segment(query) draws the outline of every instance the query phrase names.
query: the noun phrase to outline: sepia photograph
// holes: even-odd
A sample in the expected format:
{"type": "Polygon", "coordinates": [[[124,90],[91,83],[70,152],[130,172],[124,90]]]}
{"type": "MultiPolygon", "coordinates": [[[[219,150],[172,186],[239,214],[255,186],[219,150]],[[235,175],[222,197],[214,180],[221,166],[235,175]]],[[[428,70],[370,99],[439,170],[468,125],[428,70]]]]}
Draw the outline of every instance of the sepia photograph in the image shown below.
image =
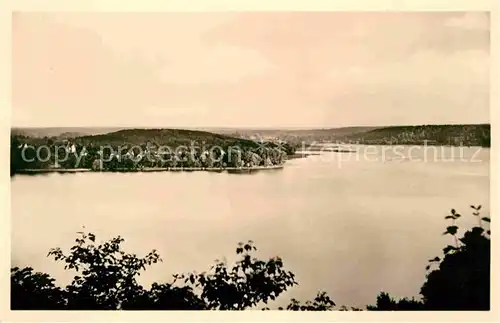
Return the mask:
{"type": "Polygon", "coordinates": [[[120,12],[82,12],[16,11],[11,16],[10,219],[10,311],[98,311],[107,310],[138,311],[232,310],[275,311],[491,311],[490,88],[490,11],[276,11],[120,12]]]}

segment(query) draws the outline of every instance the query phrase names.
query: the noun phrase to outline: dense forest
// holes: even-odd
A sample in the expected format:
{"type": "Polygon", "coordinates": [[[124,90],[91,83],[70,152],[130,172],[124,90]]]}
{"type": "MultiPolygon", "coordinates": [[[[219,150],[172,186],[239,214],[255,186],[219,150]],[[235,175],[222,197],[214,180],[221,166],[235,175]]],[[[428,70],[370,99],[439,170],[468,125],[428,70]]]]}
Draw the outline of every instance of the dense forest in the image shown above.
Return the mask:
{"type": "MultiPolygon", "coordinates": [[[[454,124],[452,125],[417,125],[395,126],[369,126],[311,129],[253,129],[231,128],[211,128],[187,130],[161,129],[166,136],[170,131],[179,133],[186,132],[180,136],[188,135],[188,132],[198,132],[204,137],[216,134],[245,139],[279,139],[298,146],[303,142],[309,144],[313,142],[356,142],[362,144],[422,144],[427,140],[428,144],[449,145],[480,146],[490,147],[490,124],[454,124]]],[[[120,130],[126,130],[137,131],[137,129],[99,128],[84,128],[69,127],[65,128],[12,128],[12,135],[24,137],[37,138],[61,138],[65,139],[97,135],[105,135],[113,133],[119,135],[120,130]]]]}
{"type": "Polygon", "coordinates": [[[457,125],[419,125],[397,126],[375,127],[351,127],[316,129],[278,130],[265,129],[263,130],[219,130],[223,133],[231,134],[233,136],[245,138],[259,138],[259,137],[280,139],[294,145],[299,146],[303,144],[309,145],[313,143],[328,142],[358,144],[391,145],[419,145],[428,144],[428,145],[475,146],[490,147],[490,124],[459,124],[457,125]]]}
{"type": "Polygon", "coordinates": [[[477,125],[430,125],[408,126],[374,127],[350,127],[330,129],[298,130],[249,130],[232,132],[231,135],[244,138],[256,138],[260,137],[280,139],[296,146],[313,143],[328,142],[356,144],[391,145],[419,145],[428,144],[428,145],[475,146],[490,147],[490,124],[479,124],[477,125]]]}
{"type": "Polygon", "coordinates": [[[201,131],[172,129],[126,129],[104,134],[88,135],[67,139],[63,137],[33,137],[18,135],[11,135],[11,174],[28,169],[39,169],[56,168],[71,169],[78,168],[106,170],[135,170],[143,168],[213,168],[267,166],[282,165],[286,160],[287,155],[293,155],[295,151],[293,147],[285,143],[268,141],[260,142],[201,131]]]}
{"type": "MultiPolygon", "coordinates": [[[[313,300],[303,301],[292,299],[285,308],[271,308],[269,304],[287,290],[298,284],[294,273],[285,269],[284,262],[280,257],[273,257],[266,260],[259,259],[254,256],[255,247],[254,242],[240,243],[236,248],[237,260],[231,264],[226,261],[217,261],[207,272],[176,274],[171,281],[154,283],[149,287],[140,285],[136,279],[147,267],[162,261],[155,249],[143,257],[127,253],[122,248],[123,240],[121,236],[99,243],[95,234],[79,232],[74,245],[67,253],[57,247],[49,251],[48,256],[63,264],[65,269],[75,273],[73,281],[65,287],[56,285],[55,279],[30,267],[23,268],[15,267],[11,269],[11,310],[225,310],[270,309],[300,311],[363,310],[338,304],[324,291],[319,291],[313,300]]],[[[458,237],[458,225],[461,215],[454,209],[444,219],[451,221],[444,234],[450,236],[450,244],[444,247],[442,257],[434,257],[428,261],[426,279],[420,290],[421,299],[410,298],[395,299],[383,291],[374,300],[377,304],[366,306],[367,310],[377,311],[398,310],[490,310],[490,217],[480,217],[481,206],[471,206],[473,214],[477,219],[477,225],[458,237]]]]}
{"type": "Polygon", "coordinates": [[[100,159],[99,150],[103,147],[111,148],[104,151],[102,159],[106,161],[100,168],[105,170],[128,169],[139,169],[143,167],[183,167],[208,168],[266,166],[283,164],[287,156],[293,157],[296,150],[304,144],[310,144],[314,142],[331,142],[355,144],[394,145],[432,145],[475,146],[490,147],[490,124],[479,124],[475,125],[440,125],[398,126],[377,128],[371,127],[349,127],[333,129],[293,130],[245,130],[233,132],[231,129],[219,130],[232,135],[196,130],[174,129],[124,129],[102,134],[103,128],[69,128],[27,129],[13,129],[11,136],[11,175],[22,169],[43,169],[52,167],[93,169],[95,160],[100,159]],[[158,147],[169,147],[169,156],[159,157],[158,147]],[[38,157],[34,151],[42,146],[47,146],[50,150],[40,150],[38,157]],[[205,153],[213,147],[219,147],[217,151],[211,151],[208,159],[205,153]],[[27,146],[31,146],[26,151],[26,158],[22,158],[22,150],[27,146]],[[234,147],[238,147],[240,154],[230,154],[234,147]],[[183,151],[171,152],[181,146],[186,146],[183,151]],[[144,155],[137,154],[142,151],[148,158],[136,159],[144,155]],[[59,135],[40,137],[43,133],[59,135]],[[117,150],[123,153],[116,155],[117,150]],[[26,162],[34,158],[34,162],[26,162]]]}
{"type": "Polygon", "coordinates": [[[312,142],[335,141],[340,138],[360,133],[364,133],[379,128],[377,127],[342,127],[340,128],[310,129],[297,129],[293,130],[279,129],[271,129],[253,130],[249,129],[225,130],[226,129],[217,130],[221,133],[228,134],[236,137],[247,138],[271,138],[278,139],[301,146],[302,142],[308,143],[312,142]]]}
{"type": "Polygon", "coordinates": [[[490,147],[490,124],[479,124],[477,125],[432,125],[410,126],[402,126],[386,127],[336,138],[339,140],[349,143],[370,144],[385,145],[389,144],[410,145],[421,145],[426,143],[430,145],[471,146],[475,146],[490,147]]]}

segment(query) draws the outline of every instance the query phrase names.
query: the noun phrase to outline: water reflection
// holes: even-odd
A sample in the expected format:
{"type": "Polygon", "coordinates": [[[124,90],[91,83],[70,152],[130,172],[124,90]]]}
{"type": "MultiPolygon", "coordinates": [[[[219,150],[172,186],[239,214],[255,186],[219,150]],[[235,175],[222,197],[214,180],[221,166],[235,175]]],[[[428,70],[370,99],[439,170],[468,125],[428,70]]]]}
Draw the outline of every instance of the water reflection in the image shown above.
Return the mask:
{"type": "MultiPolygon", "coordinates": [[[[384,162],[382,158],[372,161],[344,158],[339,166],[333,154],[290,160],[284,169],[239,175],[213,172],[111,173],[51,174],[40,176],[16,176],[11,179],[12,211],[12,265],[28,265],[64,280],[73,277],[46,257],[48,249],[55,246],[70,247],[82,225],[103,239],[118,235],[125,237],[127,251],[143,254],[154,248],[158,249],[165,261],[151,268],[141,279],[145,283],[168,280],[172,273],[207,270],[214,260],[227,256],[230,261],[238,241],[254,240],[263,257],[281,256],[287,268],[296,274],[299,285],[280,297],[277,306],[288,301],[290,297],[309,300],[320,290],[326,290],[337,303],[359,306],[374,302],[379,291],[384,290],[397,297],[416,295],[424,279],[426,261],[431,256],[435,256],[448,241],[441,234],[445,224],[444,217],[451,207],[467,212],[470,204],[482,204],[485,215],[489,212],[489,150],[483,148],[479,155],[480,162],[384,162]]],[[[471,147],[467,152],[468,156],[476,153],[471,147]]],[[[464,217],[462,223],[466,226],[469,217],[464,217]]]]}

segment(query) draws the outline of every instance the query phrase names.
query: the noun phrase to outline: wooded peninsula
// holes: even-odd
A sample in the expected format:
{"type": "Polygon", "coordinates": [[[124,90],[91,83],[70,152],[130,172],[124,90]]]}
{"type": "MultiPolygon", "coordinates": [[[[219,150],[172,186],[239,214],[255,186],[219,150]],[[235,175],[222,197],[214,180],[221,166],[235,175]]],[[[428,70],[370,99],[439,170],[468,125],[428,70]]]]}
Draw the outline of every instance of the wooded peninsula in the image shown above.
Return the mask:
{"type": "Polygon", "coordinates": [[[11,175],[21,172],[43,170],[47,171],[62,170],[70,172],[79,170],[122,171],[188,170],[253,169],[281,168],[286,160],[297,157],[295,151],[313,143],[332,143],[374,145],[423,145],[472,146],[490,147],[490,124],[471,124],[469,125],[431,125],[376,127],[350,127],[327,129],[298,129],[292,130],[254,129],[210,129],[212,131],[180,129],[44,128],[12,128],[11,133],[11,175]]]}

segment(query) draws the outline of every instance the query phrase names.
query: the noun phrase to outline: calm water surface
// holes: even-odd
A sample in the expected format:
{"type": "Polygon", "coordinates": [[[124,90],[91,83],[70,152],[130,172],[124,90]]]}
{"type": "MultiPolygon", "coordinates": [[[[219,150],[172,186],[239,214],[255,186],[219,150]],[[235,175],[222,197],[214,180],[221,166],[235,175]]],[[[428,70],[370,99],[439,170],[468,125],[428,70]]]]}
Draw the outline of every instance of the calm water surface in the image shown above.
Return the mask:
{"type": "MultiPolygon", "coordinates": [[[[146,285],[156,281],[169,281],[172,273],[208,270],[215,259],[232,260],[238,241],[254,240],[261,257],[281,256],[287,268],[295,273],[299,284],[278,299],[276,306],[284,304],[292,297],[304,300],[312,299],[318,290],[326,290],[338,305],[362,306],[375,303],[376,296],[382,289],[396,296],[416,296],[424,279],[427,260],[439,254],[450,238],[441,236],[446,224],[444,218],[452,207],[467,216],[470,204],[483,204],[483,214],[489,214],[489,150],[477,148],[454,149],[443,148],[425,153],[420,149],[403,148],[402,152],[377,147],[368,151],[365,146],[360,154],[328,154],[289,161],[283,170],[241,175],[237,174],[198,172],[112,174],[106,173],[55,174],[39,176],[16,176],[11,180],[12,236],[12,265],[23,266],[29,265],[40,271],[47,272],[64,282],[73,277],[46,256],[50,247],[69,247],[82,227],[97,234],[97,238],[106,239],[119,235],[125,237],[125,250],[143,255],[152,249],[158,250],[165,262],[152,266],[141,279],[146,285]]],[[[473,217],[465,216],[462,222],[466,227],[474,222],[473,217]]]]}

